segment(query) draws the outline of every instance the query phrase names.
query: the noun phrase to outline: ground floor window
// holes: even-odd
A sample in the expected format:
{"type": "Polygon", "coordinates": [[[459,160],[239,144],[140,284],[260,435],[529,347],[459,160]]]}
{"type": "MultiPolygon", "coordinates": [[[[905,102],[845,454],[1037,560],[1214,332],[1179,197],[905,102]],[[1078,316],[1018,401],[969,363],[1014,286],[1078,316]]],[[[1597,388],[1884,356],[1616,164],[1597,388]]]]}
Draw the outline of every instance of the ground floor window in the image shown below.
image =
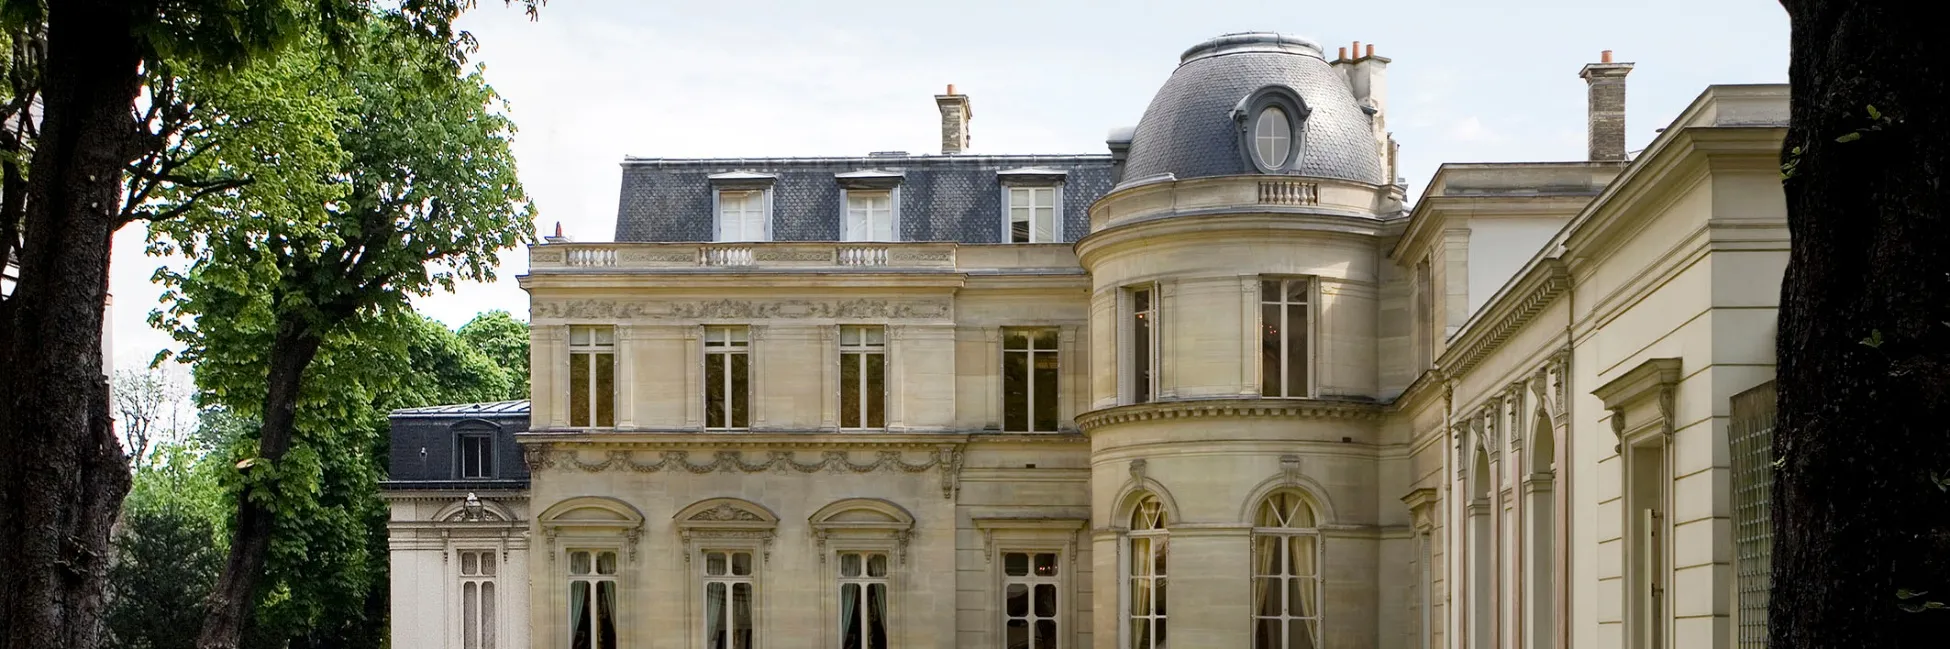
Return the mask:
{"type": "Polygon", "coordinates": [[[710,649],[749,649],[754,646],[755,582],[753,572],[753,554],[748,551],[705,551],[705,573],[704,582],[705,600],[704,623],[706,646],[710,649]]]}
{"type": "Polygon", "coordinates": [[[571,550],[569,554],[569,582],[570,592],[569,615],[571,635],[570,649],[613,649],[617,648],[617,552],[609,550],[571,550]]]}
{"type": "Polygon", "coordinates": [[[876,552],[843,552],[838,555],[840,570],[839,580],[841,617],[840,622],[841,649],[888,649],[887,615],[889,578],[887,554],[876,552]]]}
{"type": "Polygon", "coordinates": [[[1051,649],[1061,646],[1059,639],[1060,581],[1058,554],[1054,552],[1003,552],[1004,582],[1005,646],[1009,649],[1051,649]]]}

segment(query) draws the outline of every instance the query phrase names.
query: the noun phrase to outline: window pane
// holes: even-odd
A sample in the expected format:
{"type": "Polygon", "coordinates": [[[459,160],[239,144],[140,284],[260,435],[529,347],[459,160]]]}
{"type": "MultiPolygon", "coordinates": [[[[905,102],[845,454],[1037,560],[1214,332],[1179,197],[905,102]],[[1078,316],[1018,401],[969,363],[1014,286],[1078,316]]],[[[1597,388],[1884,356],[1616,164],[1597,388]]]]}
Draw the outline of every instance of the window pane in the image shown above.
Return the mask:
{"type": "Polygon", "coordinates": [[[1262,344],[1261,366],[1262,376],[1262,395],[1272,397],[1286,396],[1282,380],[1285,373],[1282,358],[1281,307],[1276,304],[1262,305],[1261,322],[1262,344]]]}
{"type": "Polygon", "coordinates": [[[844,553],[840,555],[841,577],[860,577],[863,571],[862,560],[862,555],[854,553],[844,553]]]}
{"type": "Polygon", "coordinates": [[[1056,328],[1039,328],[1033,330],[1033,345],[1034,349],[1043,350],[1054,350],[1057,348],[1058,336],[1058,332],[1056,328]]]}
{"type": "Polygon", "coordinates": [[[593,396],[596,408],[594,425],[598,427],[614,427],[614,400],[615,396],[613,354],[595,354],[595,384],[593,396]]]}
{"type": "Polygon", "coordinates": [[[868,556],[867,569],[867,573],[869,577],[883,577],[887,576],[887,556],[883,554],[873,554],[868,556]]]}
{"type": "Polygon", "coordinates": [[[726,646],[724,623],[726,619],[727,591],[727,584],[720,582],[710,582],[706,584],[705,631],[707,646],[715,648],[721,648],[726,646]]]}
{"type": "Polygon", "coordinates": [[[1012,188],[1010,191],[1010,203],[1011,207],[1028,207],[1032,205],[1032,188],[1012,188]]]}
{"type": "Polygon", "coordinates": [[[1028,615],[1029,605],[1029,589],[1028,585],[1017,583],[1007,584],[1005,595],[1006,614],[1012,617],[1022,617],[1028,615]]]}
{"type": "Polygon", "coordinates": [[[591,568],[591,553],[583,551],[571,552],[570,558],[571,574],[580,575],[590,574],[591,568]]]}
{"type": "Polygon", "coordinates": [[[590,425],[590,414],[589,399],[590,379],[589,374],[590,354],[570,354],[570,425],[577,427],[585,427],[590,425]]]}
{"type": "Polygon", "coordinates": [[[1278,618],[1256,618],[1254,622],[1254,649],[1284,649],[1281,644],[1283,622],[1278,618]]]}
{"type": "Polygon", "coordinates": [[[1283,281],[1278,280],[1261,280],[1261,301],[1266,302],[1281,302],[1283,281]]]}
{"type": "Polygon", "coordinates": [[[1156,540],[1153,556],[1154,561],[1152,573],[1161,577],[1168,574],[1166,569],[1168,545],[1168,539],[1164,538],[1160,538],[1156,540]]]}
{"type": "Polygon", "coordinates": [[[1057,593],[1055,584],[1036,584],[1034,594],[1035,616],[1047,618],[1055,616],[1057,593]]]}
{"type": "Polygon", "coordinates": [[[705,424],[707,428],[726,428],[726,405],[725,400],[726,354],[707,354],[705,361],[705,374],[704,379],[705,391],[706,419],[705,424]]]}
{"type": "Polygon", "coordinates": [[[1004,565],[1005,575],[1012,576],[1027,576],[1029,569],[1029,556],[1025,553],[1004,553],[1004,565]]]}
{"type": "Polygon", "coordinates": [[[1138,403],[1148,402],[1151,397],[1151,389],[1153,362],[1152,357],[1152,346],[1151,295],[1149,290],[1141,290],[1133,293],[1134,314],[1132,327],[1133,333],[1131,356],[1133,363],[1134,401],[1138,403]]]}
{"type": "Polygon", "coordinates": [[[610,575],[616,574],[616,562],[617,556],[615,552],[604,551],[597,554],[597,574],[610,575]]]}
{"type": "Polygon", "coordinates": [[[473,552],[461,552],[461,575],[479,575],[479,553],[473,552]]]}
{"type": "Polygon", "coordinates": [[[884,346],[885,342],[885,328],[877,326],[872,326],[868,327],[863,327],[864,344],[870,346],[884,346]]]}
{"type": "Polygon", "coordinates": [[[861,623],[866,613],[861,609],[860,584],[849,584],[841,585],[841,628],[842,648],[847,649],[856,649],[862,645],[862,632],[861,623]]]}
{"type": "Polygon", "coordinates": [[[727,574],[727,558],[725,554],[721,552],[709,552],[705,554],[706,560],[706,574],[717,576],[727,574]]]}
{"type": "Polygon", "coordinates": [[[731,382],[730,390],[726,397],[730,405],[730,428],[749,428],[749,354],[729,354],[731,374],[730,378],[731,382]]]}
{"type": "Polygon", "coordinates": [[[1288,620],[1286,649],[1311,649],[1313,645],[1311,641],[1311,634],[1306,620],[1288,620]]]}
{"type": "Polygon", "coordinates": [[[752,555],[747,552],[735,552],[731,554],[731,560],[732,574],[739,576],[747,576],[751,574],[751,561],[752,555]]]}
{"type": "Polygon", "coordinates": [[[885,388],[884,381],[884,354],[867,354],[866,361],[866,428],[881,428],[885,426],[884,415],[885,388]]]}
{"type": "Polygon", "coordinates": [[[1033,384],[1034,390],[1034,431],[1051,432],[1058,429],[1058,389],[1059,385],[1058,356],[1052,352],[1036,352],[1034,356],[1035,367],[1033,384]]]}
{"type": "Polygon", "coordinates": [[[1035,622],[1035,649],[1046,649],[1058,647],[1056,620],[1051,619],[1043,619],[1035,622]]]}
{"type": "Polygon", "coordinates": [[[840,426],[844,428],[863,428],[863,421],[861,417],[861,384],[860,369],[863,362],[861,354],[845,353],[840,355],[840,426]]]}
{"type": "Polygon", "coordinates": [[[1131,607],[1130,614],[1134,616],[1144,616],[1149,615],[1154,606],[1152,586],[1152,580],[1148,578],[1136,578],[1131,581],[1131,588],[1130,597],[1131,607]]]}
{"type": "Polygon", "coordinates": [[[1005,431],[1018,432],[1029,430],[1029,352],[1017,352],[1005,352],[1003,356],[1003,425],[1005,431]]]}
{"type": "Polygon", "coordinates": [[[868,609],[867,613],[869,637],[868,649],[887,649],[888,645],[886,610],[887,604],[886,584],[875,584],[868,585],[868,609]]]}
{"type": "Polygon", "coordinates": [[[1150,554],[1152,538],[1131,538],[1130,542],[1131,558],[1130,574],[1134,576],[1141,576],[1150,574],[1150,554]]]}
{"type": "Polygon", "coordinates": [[[1030,208],[1012,208],[1011,212],[1010,233],[1010,243],[1031,243],[1031,222],[1030,208]]]}
{"type": "Polygon", "coordinates": [[[481,583],[481,610],[480,617],[481,649],[496,649],[496,608],[495,585],[491,581],[481,583]]]}
{"type": "MultiPolygon", "coordinates": [[[[591,625],[592,613],[589,609],[590,591],[590,583],[586,581],[573,581],[571,585],[570,617],[572,628],[572,641],[571,645],[573,649],[592,649],[594,631],[591,625]]],[[[578,553],[586,557],[586,553],[578,553]]]]}
{"type": "Polygon", "coordinates": [[[1131,630],[1130,634],[1131,644],[1130,649],[1150,649],[1154,646],[1150,634],[1150,625],[1148,619],[1140,618],[1132,618],[1130,622],[1131,630]]]}
{"type": "Polygon", "coordinates": [[[1290,574],[1307,577],[1318,576],[1317,555],[1315,549],[1316,537],[1310,535],[1289,537],[1291,569],[1290,574]]]}
{"type": "Polygon", "coordinates": [[[1031,648],[1029,634],[1029,624],[1027,620],[1019,619],[1008,619],[1006,627],[1005,648],[1010,649],[1027,649],[1031,648]]]}
{"type": "Polygon", "coordinates": [[[592,331],[593,327],[583,326],[570,326],[570,344],[577,346],[588,345],[591,341],[592,331]]]}
{"type": "Polygon", "coordinates": [[[494,552],[483,552],[481,555],[482,574],[486,576],[496,576],[496,558],[494,552]]]}
{"type": "Polygon", "coordinates": [[[1057,555],[1053,553],[1039,553],[1034,555],[1035,563],[1035,574],[1038,576],[1054,576],[1058,573],[1057,560],[1057,555]]]}
{"type": "Polygon", "coordinates": [[[737,649],[748,649],[752,647],[753,633],[753,607],[755,603],[752,594],[752,583],[733,583],[732,588],[732,648],[737,649]]]}
{"type": "Polygon", "coordinates": [[[607,326],[592,327],[592,345],[600,347],[608,347],[614,345],[614,327],[607,326]]]}
{"type": "Polygon", "coordinates": [[[477,583],[469,582],[463,584],[463,625],[462,632],[464,649],[479,649],[479,632],[480,628],[479,611],[479,596],[477,583]]]}
{"type": "Polygon", "coordinates": [[[1287,373],[1286,380],[1287,390],[1290,396],[1308,396],[1308,321],[1307,306],[1303,304],[1292,304],[1287,307],[1287,328],[1286,335],[1287,357],[1287,373]]]}
{"type": "Polygon", "coordinates": [[[616,603],[616,584],[612,581],[597,582],[597,633],[601,649],[610,649],[616,647],[617,638],[615,613],[616,603]]]}
{"type": "Polygon", "coordinates": [[[1039,207],[1034,209],[1032,222],[1033,226],[1032,242],[1039,243],[1055,242],[1053,208],[1039,207]]]}
{"type": "Polygon", "coordinates": [[[854,326],[842,326],[840,329],[840,344],[843,346],[853,346],[861,344],[863,337],[862,327],[854,326]]]}

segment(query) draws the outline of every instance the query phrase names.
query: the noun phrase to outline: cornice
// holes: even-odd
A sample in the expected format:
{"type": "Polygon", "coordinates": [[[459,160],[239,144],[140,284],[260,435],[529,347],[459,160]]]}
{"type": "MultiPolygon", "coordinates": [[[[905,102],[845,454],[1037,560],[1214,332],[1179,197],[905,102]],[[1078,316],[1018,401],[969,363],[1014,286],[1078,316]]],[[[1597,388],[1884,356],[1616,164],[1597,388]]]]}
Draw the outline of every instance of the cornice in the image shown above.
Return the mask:
{"type": "Polygon", "coordinates": [[[524,445],[545,444],[561,448],[612,449],[623,450],[780,448],[785,449],[870,449],[897,448],[930,449],[945,444],[1088,444],[1087,439],[1077,433],[932,433],[836,432],[828,430],[740,433],[681,431],[593,431],[580,429],[558,430],[545,429],[515,433],[516,442],[524,445]]]}
{"type": "Polygon", "coordinates": [[[1547,257],[1509,286],[1506,293],[1491,300],[1490,305],[1468,323],[1437,360],[1437,364],[1450,376],[1460,376],[1466,374],[1531,321],[1551,303],[1570,288],[1571,280],[1561,260],[1547,257]]]}
{"type": "Polygon", "coordinates": [[[1230,419],[1247,418],[1320,419],[1379,420],[1385,408],[1383,404],[1366,402],[1310,399],[1212,399],[1208,400],[1169,401],[1120,406],[1085,413],[1077,417],[1078,428],[1087,434],[1098,428],[1132,422],[1173,419],[1216,418],[1230,419]]]}
{"type": "Polygon", "coordinates": [[[1164,238],[1197,239],[1205,238],[1248,237],[1257,240],[1275,237],[1345,238],[1360,241],[1371,241],[1383,235],[1386,224],[1376,217],[1331,214],[1295,209],[1288,213],[1276,212],[1268,208],[1255,207],[1224,210],[1203,214],[1176,214],[1123,222],[1081,237],[1074,245],[1080,265],[1086,269],[1092,266],[1096,257],[1113,253],[1125,247],[1154,245],[1164,238]]]}

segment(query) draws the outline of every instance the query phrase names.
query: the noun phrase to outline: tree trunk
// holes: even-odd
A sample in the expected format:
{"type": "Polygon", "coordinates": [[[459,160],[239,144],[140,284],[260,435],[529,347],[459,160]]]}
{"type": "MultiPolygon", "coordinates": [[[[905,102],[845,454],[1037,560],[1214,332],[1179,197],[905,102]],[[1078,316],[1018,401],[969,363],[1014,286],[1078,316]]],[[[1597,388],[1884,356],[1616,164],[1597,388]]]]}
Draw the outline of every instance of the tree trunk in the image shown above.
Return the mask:
{"type": "Polygon", "coordinates": [[[1778,422],[1774,448],[1780,463],[1773,494],[1774,549],[1770,631],[1773,649],[1944,647],[1950,636],[1950,611],[1924,608],[1929,600],[1950,603],[1950,495],[1933,480],[1950,478],[1950,253],[1950,216],[1945,213],[1950,162],[1950,42],[1941,35],[1934,3],[1848,0],[1783,0],[1792,26],[1792,117],[1782,162],[1792,249],[1782,287],[1778,337],[1778,422]]]}
{"type": "MultiPolygon", "coordinates": [[[[275,514],[246,493],[239,495],[235,530],[223,572],[211,596],[198,643],[199,649],[237,649],[253,610],[258,580],[265,566],[270,542],[274,531],[275,514]]],[[[295,316],[281,314],[269,357],[268,381],[259,436],[257,457],[274,465],[282,459],[290,448],[295,428],[296,407],[302,390],[304,370],[315,356],[322,342],[319,335],[295,316]]]]}
{"type": "Polygon", "coordinates": [[[101,345],[110,248],[120,180],[136,125],[130,111],[139,85],[139,55],[131,29],[132,10],[119,0],[49,2],[43,124],[30,165],[19,282],[0,310],[0,453],[0,599],[0,649],[93,648],[98,645],[110,548],[109,532],[131,479],[112,429],[101,345]]]}

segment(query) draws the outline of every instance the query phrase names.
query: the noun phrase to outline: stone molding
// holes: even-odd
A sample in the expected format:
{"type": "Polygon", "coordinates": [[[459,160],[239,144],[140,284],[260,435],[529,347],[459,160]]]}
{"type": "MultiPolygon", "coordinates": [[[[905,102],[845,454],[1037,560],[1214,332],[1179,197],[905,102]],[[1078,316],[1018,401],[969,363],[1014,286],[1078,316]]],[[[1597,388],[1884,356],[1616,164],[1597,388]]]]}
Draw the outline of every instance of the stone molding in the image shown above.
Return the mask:
{"type": "Polygon", "coordinates": [[[667,301],[583,299],[579,300],[538,300],[531,305],[531,319],[642,319],[691,320],[720,318],[745,320],[758,319],[943,319],[952,316],[952,303],[948,300],[920,300],[894,301],[877,299],[807,300],[716,300],[675,302],[667,301]]]}
{"type": "Polygon", "coordinates": [[[761,547],[764,560],[769,563],[773,539],[776,535],[777,517],[760,505],[735,498],[715,498],[692,504],[674,515],[678,532],[683,544],[683,554],[687,564],[691,561],[696,542],[703,539],[716,540],[743,540],[756,541],[761,547]]]}
{"type": "Polygon", "coordinates": [[[854,462],[852,449],[822,449],[815,461],[802,461],[795,450],[772,450],[748,452],[741,450],[718,450],[710,453],[710,461],[694,463],[688,450],[595,449],[602,451],[602,460],[595,462],[584,461],[578,448],[559,449],[555,443],[531,443],[524,450],[524,458],[531,472],[553,469],[564,471],[575,469],[591,473],[616,470],[650,473],[686,471],[693,474],[728,473],[772,473],[778,475],[828,473],[921,473],[933,470],[941,473],[941,490],[944,498],[953,499],[958,492],[960,474],[964,459],[964,447],[956,444],[937,444],[918,463],[907,460],[908,448],[926,448],[919,445],[906,445],[902,448],[872,450],[871,462],[854,462]]]}
{"type": "Polygon", "coordinates": [[[1602,401],[1610,415],[1612,433],[1622,440],[1627,434],[1625,416],[1631,406],[1647,398],[1656,399],[1659,431],[1668,439],[1675,433],[1675,405],[1677,384],[1681,379],[1681,358],[1655,358],[1646,361],[1591,392],[1602,401]]]}
{"type": "Polygon", "coordinates": [[[1312,399],[1213,399],[1189,401],[1169,401],[1120,406],[1084,413],[1077,417],[1078,428],[1086,433],[1101,427],[1141,421],[1200,418],[1266,418],[1378,420],[1382,417],[1383,405],[1371,403],[1312,399]]]}
{"type": "Polygon", "coordinates": [[[1510,293],[1490,304],[1479,317],[1467,326],[1436,362],[1448,375],[1457,376],[1466,374],[1528,324],[1551,303],[1570,288],[1571,280],[1562,262],[1556,259],[1545,259],[1510,286],[1510,293]]]}

